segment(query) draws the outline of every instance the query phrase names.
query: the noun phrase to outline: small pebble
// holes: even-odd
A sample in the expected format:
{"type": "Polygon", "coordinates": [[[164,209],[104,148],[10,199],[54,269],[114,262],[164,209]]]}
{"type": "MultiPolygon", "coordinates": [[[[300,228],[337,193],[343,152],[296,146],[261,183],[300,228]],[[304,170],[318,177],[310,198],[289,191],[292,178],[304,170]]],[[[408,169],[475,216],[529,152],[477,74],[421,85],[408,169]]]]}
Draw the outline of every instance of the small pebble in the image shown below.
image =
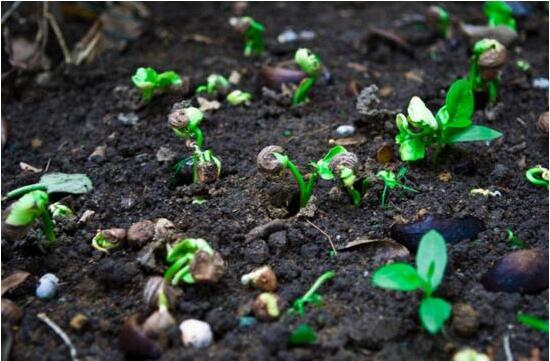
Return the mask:
{"type": "Polygon", "coordinates": [[[86,316],[82,313],[78,313],[71,319],[70,323],[70,327],[75,330],[79,330],[83,329],[86,325],[88,320],[86,316]]]}
{"type": "Polygon", "coordinates": [[[122,124],[130,126],[136,125],[139,119],[139,118],[137,114],[133,112],[129,112],[131,113],[119,113],[117,118],[122,124]]]}
{"type": "Polygon", "coordinates": [[[300,40],[311,40],[315,38],[316,36],[315,32],[310,30],[303,30],[299,32],[298,36],[300,40]]]}
{"type": "Polygon", "coordinates": [[[38,286],[36,290],[36,296],[41,299],[47,299],[51,298],[55,295],[58,286],[59,280],[54,274],[48,273],[40,278],[38,286]]]}
{"type": "Polygon", "coordinates": [[[547,90],[549,87],[549,82],[548,78],[539,77],[534,79],[532,84],[534,88],[547,90]]]}
{"type": "Polygon", "coordinates": [[[352,125],[340,125],[336,130],[336,135],[339,137],[346,137],[354,135],[355,133],[356,128],[352,125]]]}
{"type": "Polygon", "coordinates": [[[92,162],[98,163],[103,162],[106,158],[106,151],[107,147],[106,145],[102,145],[95,148],[93,152],[88,156],[88,160],[92,162]]]}
{"type": "Polygon", "coordinates": [[[248,316],[244,316],[239,319],[239,327],[242,328],[249,328],[253,326],[257,323],[257,321],[254,317],[248,316]]]}
{"type": "Polygon", "coordinates": [[[287,29],[277,36],[277,41],[282,44],[294,42],[299,39],[298,38],[298,34],[294,31],[290,29],[287,29]]]}
{"type": "Polygon", "coordinates": [[[182,322],[179,327],[181,332],[182,340],[183,344],[187,347],[198,348],[205,348],[211,345],[213,341],[213,334],[210,325],[206,322],[194,319],[189,319],[182,322]]]}
{"type": "Polygon", "coordinates": [[[175,158],[177,154],[171,149],[169,147],[161,146],[158,151],[157,150],[156,157],[157,161],[162,162],[170,162],[175,159],[175,158]]]}

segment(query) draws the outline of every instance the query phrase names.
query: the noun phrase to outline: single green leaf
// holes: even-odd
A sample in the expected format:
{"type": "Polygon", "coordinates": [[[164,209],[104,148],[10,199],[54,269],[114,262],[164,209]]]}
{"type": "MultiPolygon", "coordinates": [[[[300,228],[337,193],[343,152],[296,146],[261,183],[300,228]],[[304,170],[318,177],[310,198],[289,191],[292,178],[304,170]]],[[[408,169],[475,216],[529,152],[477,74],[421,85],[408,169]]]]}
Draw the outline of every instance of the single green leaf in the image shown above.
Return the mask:
{"type": "Polygon", "coordinates": [[[157,79],[158,87],[162,88],[170,86],[175,87],[179,87],[182,85],[182,81],[179,75],[173,71],[167,71],[158,75],[157,79]]]}
{"type": "Polygon", "coordinates": [[[449,318],[451,314],[451,305],[447,302],[441,298],[437,298],[427,297],[429,298],[424,298],[421,302],[419,310],[420,319],[423,326],[429,333],[434,334],[438,332],[449,318]]]}
{"type": "Polygon", "coordinates": [[[327,165],[323,164],[319,165],[316,165],[316,168],[317,172],[322,179],[327,180],[331,180],[335,177],[332,171],[327,165]]]}
{"type": "Polygon", "coordinates": [[[296,346],[299,345],[311,344],[315,342],[317,338],[315,333],[309,325],[305,324],[300,324],[291,334],[289,340],[290,345],[296,346]]]}
{"type": "Polygon", "coordinates": [[[517,316],[518,321],[523,324],[536,330],[541,332],[548,333],[549,331],[549,320],[540,319],[540,318],[527,314],[519,312],[517,316]]]}
{"type": "Polygon", "coordinates": [[[41,176],[39,183],[47,187],[47,193],[59,193],[82,194],[87,193],[93,189],[92,183],[89,177],[85,174],[78,173],[74,174],[56,173],[48,173],[41,176]]]}
{"type": "Polygon", "coordinates": [[[485,141],[493,140],[502,136],[500,132],[491,128],[479,125],[473,125],[469,127],[464,129],[456,129],[456,131],[451,131],[446,140],[446,143],[450,144],[462,142],[485,141]]]}
{"type": "Polygon", "coordinates": [[[421,138],[411,138],[402,142],[401,142],[399,151],[400,153],[400,157],[402,161],[413,161],[425,158],[425,145],[421,138]]]}
{"type": "Polygon", "coordinates": [[[413,291],[417,289],[421,286],[421,280],[418,275],[416,270],[410,265],[403,263],[394,263],[382,267],[375,271],[372,278],[374,284],[379,287],[387,289],[403,291],[413,291]]]}
{"type": "Polygon", "coordinates": [[[419,97],[415,96],[411,98],[408,108],[408,115],[411,121],[417,124],[425,125],[433,129],[437,129],[438,125],[435,119],[433,114],[426,106],[422,100],[419,97]]]}
{"type": "Polygon", "coordinates": [[[465,79],[460,79],[454,82],[453,82],[446,96],[446,107],[449,117],[449,126],[453,127],[463,127],[467,124],[471,123],[471,118],[474,111],[474,97],[470,83],[465,79]]]}
{"type": "Polygon", "coordinates": [[[418,274],[420,278],[430,285],[430,292],[435,291],[441,282],[444,274],[447,262],[447,256],[446,243],[443,237],[435,230],[431,230],[422,236],[416,255],[416,262],[418,274]]]}

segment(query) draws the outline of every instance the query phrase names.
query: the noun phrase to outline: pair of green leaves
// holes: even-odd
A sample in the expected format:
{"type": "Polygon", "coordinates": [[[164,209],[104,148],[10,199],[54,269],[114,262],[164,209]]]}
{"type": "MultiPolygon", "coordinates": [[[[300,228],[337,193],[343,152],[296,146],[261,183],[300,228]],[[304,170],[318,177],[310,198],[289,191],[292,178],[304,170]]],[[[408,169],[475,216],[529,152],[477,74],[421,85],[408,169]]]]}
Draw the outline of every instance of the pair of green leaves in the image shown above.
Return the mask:
{"type": "Polygon", "coordinates": [[[215,252],[213,250],[206,240],[202,239],[188,238],[184,238],[172,248],[168,244],[167,256],[166,261],[172,265],[165,271],[164,279],[175,285],[181,280],[186,283],[190,284],[195,283],[189,267],[196,253],[200,251],[203,251],[211,255],[215,252]]]}
{"type": "Polygon", "coordinates": [[[179,75],[173,71],[168,71],[158,74],[153,68],[149,67],[145,68],[141,67],[136,70],[136,72],[131,79],[133,83],[142,93],[142,99],[147,102],[150,101],[156,89],[164,89],[170,87],[178,88],[182,86],[182,81],[179,75]]]}
{"type": "Polygon", "coordinates": [[[420,98],[412,97],[408,109],[408,116],[399,113],[395,120],[400,133],[396,136],[396,143],[400,144],[400,156],[402,161],[412,161],[424,158],[428,147],[436,146],[438,152],[444,145],[462,142],[481,141],[486,141],[501,137],[501,133],[488,127],[473,125],[471,120],[474,110],[474,98],[470,83],[465,79],[459,79],[452,84],[447,94],[445,105],[433,116],[432,112],[428,109],[420,98]]]}
{"type": "Polygon", "coordinates": [[[506,26],[515,31],[516,31],[516,22],[513,16],[513,12],[511,8],[505,2],[501,1],[489,1],[484,4],[483,10],[488,20],[489,26],[494,27],[501,25],[506,26]]]}
{"type": "Polygon", "coordinates": [[[438,288],[442,281],[447,263],[447,255],[445,239],[435,230],[431,230],[424,235],[420,242],[416,257],[416,268],[408,264],[402,263],[395,263],[384,266],[375,271],[372,280],[375,285],[386,289],[402,291],[414,291],[418,289],[422,289],[424,293],[424,297],[420,304],[419,313],[422,324],[430,333],[435,334],[441,329],[446,320],[450,317],[451,311],[451,305],[443,299],[432,296],[433,292],[438,288]]]}

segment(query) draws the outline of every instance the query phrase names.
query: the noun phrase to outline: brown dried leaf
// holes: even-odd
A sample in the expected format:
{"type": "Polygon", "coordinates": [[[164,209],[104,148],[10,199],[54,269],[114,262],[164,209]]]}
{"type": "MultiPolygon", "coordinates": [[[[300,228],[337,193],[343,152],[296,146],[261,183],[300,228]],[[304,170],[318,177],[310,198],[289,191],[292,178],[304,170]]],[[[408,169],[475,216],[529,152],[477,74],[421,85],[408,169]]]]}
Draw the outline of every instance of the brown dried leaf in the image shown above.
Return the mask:
{"type": "Polygon", "coordinates": [[[330,139],[329,142],[330,145],[343,145],[341,146],[358,145],[363,144],[367,141],[366,137],[362,136],[356,136],[352,137],[335,139],[330,139]]]}
{"type": "Polygon", "coordinates": [[[15,272],[1,281],[1,296],[2,296],[7,292],[10,290],[15,288],[25,281],[30,275],[30,273],[23,271],[15,271],[15,272]]]}
{"type": "Polygon", "coordinates": [[[378,260],[386,260],[407,257],[410,253],[406,247],[390,239],[369,239],[365,237],[360,237],[348,243],[343,247],[338,249],[338,251],[349,251],[364,248],[374,250],[373,257],[378,260]]]}
{"type": "Polygon", "coordinates": [[[404,76],[407,80],[416,82],[421,83],[423,83],[423,72],[420,70],[411,70],[405,73],[404,72],[404,76]]]}
{"type": "Polygon", "coordinates": [[[393,157],[393,148],[391,144],[387,143],[384,143],[377,151],[376,156],[377,162],[381,164],[385,164],[391,161],[393,157]]]}

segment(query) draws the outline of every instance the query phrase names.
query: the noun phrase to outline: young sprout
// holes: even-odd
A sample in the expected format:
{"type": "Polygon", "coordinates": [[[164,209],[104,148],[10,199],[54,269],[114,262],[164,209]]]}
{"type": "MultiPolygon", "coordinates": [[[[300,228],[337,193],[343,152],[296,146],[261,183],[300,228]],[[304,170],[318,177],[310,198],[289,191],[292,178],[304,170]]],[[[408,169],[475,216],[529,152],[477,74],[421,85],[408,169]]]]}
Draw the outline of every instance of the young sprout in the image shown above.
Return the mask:
{"type": "Polygon", "coordinates": [[[472,117],[474,109],[474,101],[470,83],[463,78],[454,82],[447,93],[445,104],[434,116],[421,99],[415,96],[409,103],[407,116],[401,113],[397,115],[396,122],[399,133],[395,139],[400,146],[400,157],[402,161],[414,161],[425,158],[427,148],[434,148],[431,160],[435,163],[440,152],[447,145],[461,142],[482,141],[487,141],[503,136],[500,132],[487,127],[472,124],[472,117]]]}
{"type": "Polygon", "coordinates": [[[381,198],[381,207],[385,207],[387,204],[388,190],[398,188],[411,192],[419,193],[418,191],[401,183],[401,181],[405,176],[407,172],[407,167],[403,167],[399,169],[397,176],[393,171],[389,170],[382,170],[377,173],[377,177],[383,181],[384,186],[381,198]]]}
{"type": "Polygon", "coordinates": [[[359,206],[363,197],[362,193],[355,189],[355,183],[357,179],[357,175],[359,164],[359,162],[356,154],[351,152],[345,152],[337,155],[330,161],[329,166],[330,170],[340,179],[342,185],[346,189],[354,204],[357,208],[359,206]]]}
{"type": "Polygon", "coordinates": [[[533,184],[537,186],[542,186],[548,189],[549,183],[549,170],[539,165],[536,166],[531,168],[526,171],[525,175],[528,180],[533,184]]]}
{"type": "Polygon", "coordinates": [[[238,18],[230,18],[230,24],[234,27],[236,31],[244,35],[245,41],[244,55],[248,57],[252,55],[262,55],[265,50],[265,45],[263,35],[265,31],[264,26],[250,17],[242,17],[238,18]]]}
{"type": "Polygon", "coordinates": [[[448,38],[450,34],[450,17],[447,11],[440,6],[432,5],[427,9],[426,14],[426,21],[431,28],[436,29],[440,36],[444,38],[448,38]]]}
{"type": "Polygon", "coordinates": [[[74,215],[74,214],[71,209],[67,206],[59,202],[55,202],[48,207],[54,221],[61,218],[70,217],[74,215]]]}
{"type": "Polygon", "coordinates": [[[320,161],[310,163],[314,170],[306,181],[298,168],[284,153],[284,149],[278,146],[268,146],[259,153],[257,159],[257,167],[260,172],[271,174],[278,174],[283,170],[287,168],[295,179],[299,189],[300,195],[300,207],[302,208],[306,206],[311,196],[318,177],[326,180],[330,180],[334,179],[334,175],[329,166],[334,157],[338,155],[347,152],[345,148],[341,146],[333,147],[320,161]]]}
{"type": "Polygon", "coordinates": [[[255,300],[252,305],[252,309],[254,314],[256,318],[262,321],[272,321],[276,320],[280,317],[283,306],[283,302],[281,298],[275,293],[264,292],[259,294],[255,300]]]}
{"type": "Polygon", "coordinates": [[[522,249],[526,248],[525,242],[522,240],[516,235],[515,235],[511,229],[506,229],[506,232],[508,237],[508,241],[512,249],[522,249]]]}
{"type": "Polygon", "coordinates": [[[158,295],[158,307],[157,311],[153,312],[145,321],[143,325],[143,330],[147,336],[155,338],[161,335],[173,326],[176,325],[176,322],[169,310],[170,305],[168,299],[164,293],[160,292],[158,295]]]}
{"type": "Polygon", "coordinates": [[[203,134],[199,126],[205,116],[200,109],[193,107],[185,107],[185,105],[181,103],[175,103],[172,109],[168,116],[168,122],[176,135],[178,137],[182,139],[193,139],[196,145],[201,149],[203,142],[203,134]]]}
{"type": "Polygon", "coordinates": [[[230,88],[230,84],[228,80],[224,76],[217,74],[211,74],[207,79],[207,83],[200,85],[196,89],[196,93],[204,93],[211,94],[218,93],[222,95],[227,94],[230,88]]]}
{"type": "Polygon", "coordinates": [[[490,103],[495,103],[498,97],[500,85],[501,70],[504,66],[507,60],[507,52],[505,47],[499,41],[492,39],[482,39],[475,43],[473,49],[473,53],[470,59],[470,66],[468,75],[468,79],[474,92],[480,92],[487,91],[490,103]]]}
{"type": "Polygon", "coordinates": [[[178,74],[173,71],[168,71],[158,74],[153,68],[149,67],[145,68],[142,67],[137,69],[135,74],[131,78],[133,83],[141,92],[143,101],[149,102],[153,96],[155,90],[164,90],[170,87],[173,88],[178,88],[182,86],[182,81],[178,74]]]}
{"type": "Polygon", "coordinates": [[[227,95],[226,99],[231,105],[236,106],[243,104],[248,105],[249,105],[252,98],[252,96],[250,93],[241,91],[242,90],[235,90],[233,91],[227,95]]]}
{"type": "Polygon", "coordinates": [[[289,338],[289,344],[293,346],[303,345],[315,343],[317,339],[316,333],[309,325],[305,324],[301,324],[293,330],[289,338]]]}
{"type": "Polygon", "coordinates": [[[523,324],[531,328],[544,333],[548,333],[549,331],[549,321],[527,314],[519,312],[517,316],[518,321],[523,324]]]}
{"type": "Polygon", "coordinates": [[[198,146],[195,146],[195,149],[193,157],[193,182],[203,184],[215,182],[218,178],[220,174],[221,170],[221,161],[215,156],[211,150],[202,151],[198,146]]]}
{"type": "Polygon", "coordinates": [[[181,280],[185,283],[192,284],[196,282],[217,282],[222,275],[224,270],[224,263],[219,253],[213,250],[205,239],[184,238],[174,246],[167,245],[167,254],[166,261],[172,265],[164,272],[164,279],[171,282],[172,285],[177,285],[181,280]]]}
{"type": "Polygon", "coordinates": [[[292,102],[294,104],[300,104],[308,100],[307,94],[315,83],[322,70],[322,64],[320,58],[308,49],[302,48],[296,51],[294,59],[303,72],[307,74],[306,78],[302,79],[294,94],[292,102]]]}
{"type": "Polygon", "coordinates": [[[516,64],[517,68],[525,72],[528,72],[531,68],[531,67],[530,63],[524,60],[517,60],[516,64]]]}
{"type": "Polygon", "coordinates": [[[103,230],[98,230],[96,234],[92,240],[92,246],[96,249],[102,252],[109,254],[111,250],[118,248],[122,245],[125,240],[126,236],[126,230],[122,228],[115,228],[111,229],[103,230]]]}
{"type": "Polygon", "coordinates": [[[421,289],[424,294],[419,309],[420,318],[422,325],[429,333],[434,334],[440,330],[451,314],[451,306],[448,302],[441,298],[433,297],[433,294],[439,286],[443,278],[447,262],[447,253],[445,240],[437,231],[431,230],[422,236],[416,256],[416,269],[409,264],[396,262],[382,267],[375,271],[372,278],[374,285],[385,289],[409,292],[421,289]]]}
{"type": "Polygon", "coordinates": [[[8,208],[9,213],[5,221],[5,226],[17,229],[26,229],[31,226],[38,217],[42,217],[44,234],[51,245],[57,239],[53,229],[53,223],[48,208],[49,196],[45,191],[40,190],[36,190],[25,194],[8,208]]]}
{"type": "Polygon", "coordinates": [[[513,16],[513,12],[511,8],[503,1],[487,1],[484,5],[483,11],[486,16],[488,20],[488,26],[495,27],[501,25],[506,26],[515,31],[516,31],[516,22],[513,16]]]}
{"type": "Polygon", "coordinates": [[[320,276],[311,287],[303,296],[299,298],[294,301],[292,309],[288,310],[292,313],[295,313],[302,317],[305,313],[305,307],[309,304],[316,306],[321,306],[323,303],[323,299],[321,295],[317,293],[317,290],[326,282],[331,279],[336,275],[334,271],[327,271],[320,276]]]}

